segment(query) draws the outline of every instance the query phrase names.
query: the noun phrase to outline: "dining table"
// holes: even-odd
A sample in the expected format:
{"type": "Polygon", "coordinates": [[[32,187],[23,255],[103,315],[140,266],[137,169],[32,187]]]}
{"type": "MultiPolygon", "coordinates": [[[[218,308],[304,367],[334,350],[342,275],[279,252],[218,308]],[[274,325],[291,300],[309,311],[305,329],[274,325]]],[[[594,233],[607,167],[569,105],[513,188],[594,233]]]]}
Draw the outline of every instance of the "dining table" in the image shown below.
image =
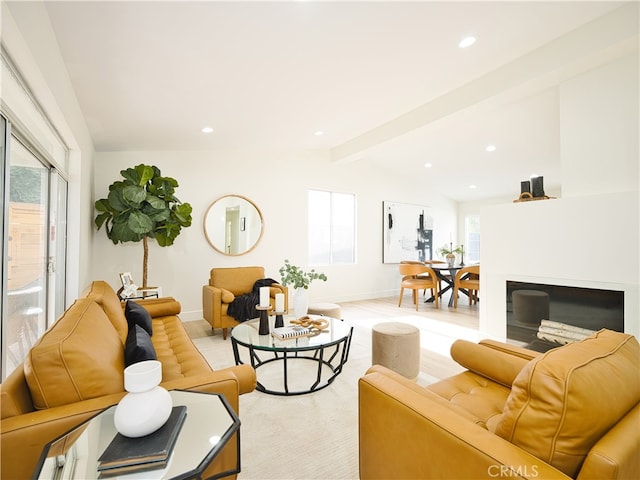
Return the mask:
{"type": "MultiPolygon", "coordinates": [[[[440,281],[444,282],[446,286],[438,291],[438,297],[441,298],[443,294],[450,290],[453,290],[456,273],[466,266],[465,264],[455,264],[451,266],[446,263],[434,263],[428,265],[435,273],[440,281]]],[[[453,307],[454,298],[452,293],[449,300],[448,306],[453,307]]],[[[459,287],[459,292],[461,292],[468,296],[469,296],[469,291],[459,287]]],[[[432,296],[424,301],[425,303],[432,302],[436,299],[432,296]]]]}

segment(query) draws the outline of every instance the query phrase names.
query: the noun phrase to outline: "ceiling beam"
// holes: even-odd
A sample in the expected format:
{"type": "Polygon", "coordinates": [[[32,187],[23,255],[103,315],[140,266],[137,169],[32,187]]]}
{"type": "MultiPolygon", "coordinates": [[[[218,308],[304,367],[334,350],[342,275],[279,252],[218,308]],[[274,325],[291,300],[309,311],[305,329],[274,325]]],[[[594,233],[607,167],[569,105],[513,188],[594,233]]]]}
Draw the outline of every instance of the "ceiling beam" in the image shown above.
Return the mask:
{"type": "Polygon", "coordinates": [[[396,118],[332,148],[330,152],[332,162],[360,160],[374,147],[415,130],[454,113],[533,81],[544,83],[540,88],[548,88],[550,79],[556,84],[569,77],[587,69],[638,50],[638,3],[630,3],[578,28],[567,34],[513,61],[396,118]]]}

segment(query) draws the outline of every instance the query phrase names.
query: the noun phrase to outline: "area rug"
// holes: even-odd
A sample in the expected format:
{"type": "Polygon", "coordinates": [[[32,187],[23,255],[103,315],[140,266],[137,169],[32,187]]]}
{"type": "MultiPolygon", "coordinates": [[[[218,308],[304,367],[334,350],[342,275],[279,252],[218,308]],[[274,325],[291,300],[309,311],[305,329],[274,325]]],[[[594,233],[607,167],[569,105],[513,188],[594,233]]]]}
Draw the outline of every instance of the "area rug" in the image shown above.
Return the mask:
{"type": "MultiPolygon", "coordinates": [[[[371,327],[378,322],[374,319],[351,321],[354,331],[349,358],[342,372],[328,387],[310,394],[289,397],[269,395],[256,391],[241,396],[240,401],[242,470],[238,477],[242,480],[272,479],[276,480],[333,479],[358,479],[358,380],[371,365],[371,327]]],[[[403,316],[392,320],[413,324],[421,328],[421,372],[417,381],[421,384],[427,384],[462,370],[448,356],[448,349],[454,338],[473,337],[476,331],[465,332],[437,321],[421,317],[403,316]]],[[[194,339],[195,343],[215,370],[234,364],[230,339],[223,341],[219,335],[194,339]]]]}

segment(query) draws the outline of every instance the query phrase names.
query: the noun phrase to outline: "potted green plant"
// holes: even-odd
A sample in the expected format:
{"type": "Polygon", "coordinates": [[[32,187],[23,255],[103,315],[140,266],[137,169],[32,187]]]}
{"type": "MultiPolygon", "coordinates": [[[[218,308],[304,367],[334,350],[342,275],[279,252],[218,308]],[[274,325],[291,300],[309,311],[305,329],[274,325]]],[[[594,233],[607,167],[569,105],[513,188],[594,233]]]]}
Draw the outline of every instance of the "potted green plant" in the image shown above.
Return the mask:
{"type": "Polygon", "coordinates": [[[295,315],[299,317],[307,314],[308,306],[308,298],[307,291],[312,281],[317,280],[327,281],[327,276],[323,273],[316,272],[313,268],[307,272],[303,271],[300,267],[291,264],[286,258],[283,265],[279,270],[281,278],[281,284],[284,286],[290,286],[294,289],[293,302],[295,315]]]}
{"type": "Polygon", "coordinates": [[[463,251],[461,246],[457,246],[454,248],[451,242],[449,246],[444,245],[438,249],[438,253],[446,260],[449,267],[451,267],[455,264],[456,254],[461,254],[463,251]]]}
{"type": "Polygon", "coordinates": [[[143,241],[143,281],[142,288],[147,288],[148,239],[152,238],[162,247],[171,246],[182,229],[191,225],[192,206],[188,203],[182,203],[174,194],[179,183],[173,178],[162,176],[160,169],[155,166],[141,164],[120,172],[124,180],[116,181],[109,186],[108,197],[95,201],[95,209],[99,212],[95,218],[95,224],[98,230],[104,225],[107,236],[114,244],[143,241]]]}

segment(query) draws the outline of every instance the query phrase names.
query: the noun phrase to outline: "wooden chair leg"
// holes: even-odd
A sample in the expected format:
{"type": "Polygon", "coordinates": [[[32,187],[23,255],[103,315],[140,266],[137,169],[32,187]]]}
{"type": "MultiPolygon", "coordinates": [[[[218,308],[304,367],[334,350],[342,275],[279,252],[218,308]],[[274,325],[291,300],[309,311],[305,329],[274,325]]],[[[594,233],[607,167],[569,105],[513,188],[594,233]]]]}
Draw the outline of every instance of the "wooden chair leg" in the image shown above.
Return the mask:
{"type": "Polygon", "coordinates": [[[439,289],[438,284],[435,284],[434,300],[435,308],[439,308],[439,289]]]}
{"type": "Polygon", "coordinates": [[[454,308],[457,308],[458,292],[458,285],[454,286],[453,294],[454,296],[454,300],[453,304],[454,308]]]}
{"type": "Polygon", "coordinates": [[[228,330],[227,328],[223,328],[222,330],[223,334],[223,340],[226,340],[227,336],[227,330],[228,330]]]}
{"type": "Polygon", "coordinates": [[[418,298],[419,300],[418,291],[419,290],[414,290],[414,300],[416,311],[418,311],[418,307],[419,303],[418,298]]]}
{"type": "Polygon", "coordinates": [[[403,297],[403,293],[404,289],[402,286],[401,288],[399,300],[398,307],[400,307],[402,302],[403,297]]]}

